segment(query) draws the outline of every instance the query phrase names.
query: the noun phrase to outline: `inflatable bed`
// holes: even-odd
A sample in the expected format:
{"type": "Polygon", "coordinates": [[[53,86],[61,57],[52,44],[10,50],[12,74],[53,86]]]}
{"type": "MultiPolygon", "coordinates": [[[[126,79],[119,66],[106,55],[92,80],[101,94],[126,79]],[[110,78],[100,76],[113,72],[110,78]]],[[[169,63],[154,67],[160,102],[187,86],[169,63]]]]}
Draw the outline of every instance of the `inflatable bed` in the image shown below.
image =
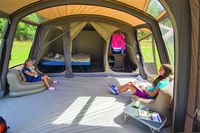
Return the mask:
{"type": "MultiPolygon", "coordinates": [[[[64,56],[60,54],[56,53],[54,53],[56,54],[52,53],[48,55],[44,57],[43,57],[39,64],[42,66],[65,66],[65,63],[64,56]]],[[[88,66],[91,65],[91,58],[89,54],[79,53],[80,54],[76,54],[72,55],[72,58],[71,63],[73,66],[77,65],[82,66],[80,65],[84,65],[88,66]]]]}

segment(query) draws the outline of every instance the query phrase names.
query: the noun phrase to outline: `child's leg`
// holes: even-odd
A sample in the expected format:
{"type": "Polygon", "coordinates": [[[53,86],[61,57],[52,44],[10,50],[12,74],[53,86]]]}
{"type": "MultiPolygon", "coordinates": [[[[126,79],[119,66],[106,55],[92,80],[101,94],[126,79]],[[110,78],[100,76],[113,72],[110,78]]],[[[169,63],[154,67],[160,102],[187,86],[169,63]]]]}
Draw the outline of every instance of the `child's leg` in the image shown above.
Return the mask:
{"type": "Polygon", "coordinates": [[[118,91],[119,93],[123,93],[127,91],[129,88],[133,93],[134,95],[137,89],[131,82],[128,83],[122,86],[118,87],[118,91]]]}
{"type": "Polygon", "coordinates": [[[42,77],[42,79],[47,88],[51,87],[50,86],[48,82],[48,76],[46,75],[42,77]]]}
{"type": "Polygon", "coordinates": [[[48,80],[52,82],[54,81],[50,78],[50,77],[46,75],[48,80]]]}
{"type": "Polygon", "coordinates": [[[58,83],[58,81],[52,79],[46,75],[47,76],[49,81],[52,83],[58,83]]]}

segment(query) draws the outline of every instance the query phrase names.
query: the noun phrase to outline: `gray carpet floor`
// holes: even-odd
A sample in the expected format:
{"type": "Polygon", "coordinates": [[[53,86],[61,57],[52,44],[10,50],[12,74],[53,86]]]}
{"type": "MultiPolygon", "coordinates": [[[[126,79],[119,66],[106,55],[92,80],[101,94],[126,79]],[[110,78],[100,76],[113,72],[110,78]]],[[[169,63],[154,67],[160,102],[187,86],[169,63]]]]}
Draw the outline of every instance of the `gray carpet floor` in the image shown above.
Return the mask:
{"type": "MultiPolygon", "coordinates": [[[[124,124],[123,121],[123,110],[127,104],[131,103],[130,93],[125,94],[121,95],[113,95],[109,92],[108,87],[108,83],[113,83],[117,85],[120,85],[132,80],[132,77],[75,77],[71,79],[67,79],[63,77],[53,77],[60,82],[56,86],[57,89],[53,91],[49,91],[47,90],[40,93],[22,97],[12,98],[8,96],[0,100],[0,115],[6,119],[8,124],[10,128],[8,133],[108,133],[146,133],[150,132],[149,128],[140,123],[135,120],[131,119],[124,124]]],[[[161,132],[166,132],[170,131],[169,129],[165,129],[161,132]]]]}

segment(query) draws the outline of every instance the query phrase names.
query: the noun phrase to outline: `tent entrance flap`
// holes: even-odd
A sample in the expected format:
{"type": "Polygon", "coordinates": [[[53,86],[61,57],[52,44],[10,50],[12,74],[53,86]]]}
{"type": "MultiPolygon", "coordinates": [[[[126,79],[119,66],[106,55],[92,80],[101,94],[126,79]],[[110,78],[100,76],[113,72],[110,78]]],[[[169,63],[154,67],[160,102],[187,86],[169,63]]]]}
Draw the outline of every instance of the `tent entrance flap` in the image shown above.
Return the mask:
{"type": "Polygon", "coordinates": [[[74,72],[103,72],[105,71],[104,66],[104,52],[106,43],[104,39],[102,37],[95,29],[91,24],[87,23],[79,33],[72,41],[72,61],[75,62],[79,60],[79,63],[83,63],[78,66],[76,65],[72,65],[73,71],[74,72]]]}

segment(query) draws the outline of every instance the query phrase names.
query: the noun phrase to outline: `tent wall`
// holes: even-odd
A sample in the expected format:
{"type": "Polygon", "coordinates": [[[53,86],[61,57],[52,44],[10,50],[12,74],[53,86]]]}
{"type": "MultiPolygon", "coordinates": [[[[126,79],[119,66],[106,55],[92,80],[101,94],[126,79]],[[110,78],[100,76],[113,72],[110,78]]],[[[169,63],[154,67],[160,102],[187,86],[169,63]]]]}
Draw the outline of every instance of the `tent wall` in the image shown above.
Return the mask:
{"type": "Polygon", "coordinates": [[[49,45],[48,43],[57,37],[61,34],[63,33],[63,31],[57,28],[56,29],[54,28],[47,30],[45,34],[44,38],[42,38],[42,43],[41,41],[40,48],[38,49],[39,51],[37,56],[36,54],[37,60],[38,61],[43,57],[52,52],[55,52],[63,54],[63,41],[62,37],[61,37],[57,39],[51,43],[49,45]]]}
{"type": "Polygon", "coordinates": [[[101,62],[103,66],[103,51],[106,43],[100,35],[95,31],[81,31],[75,38],[73,41],[72,48],[72,54],[79,53],[86,53],[91,55],[92,62],[101,62]]]}
{"type": "MultiPolygon", "coordinates": [[[[63,54],[63,41],[62,37],[61,37],[57,39],[51,44],[52,48],[52,52],[54,53],[58,53],[63,54]]],[[[58,28],[54,33],[52,38],[50,39],[53,39],[57,37],[64,32],[62,30],[58,30],[58,28]]]]}
{"type": "Polygon", "coordinates": [[[190,77],[191,47],[191,24],[190,19],[191,21],[190,15],[189,0],[170,0],[166,1],[161,1],[161,3],[165,6],[168,13],[172,21],[174,30],[175,32],[175,80],[175,89],[174,96],[175,94],[174,105],[174,113],[173,126],[174,132],[182,132],[184,131],[184,127],[186,114],[187,101],[188,97],[189,83],[190,77]]]}
{"type": "MultiPolygon", "coordinates": [[[[200,85],[200,53],[199,30],[199,14],[199,1],[197,0],[190,0],[190,4],[191,14],[192,23],[191,46],[191,58],[190,77],[189,88],[187,106],[187,110],[185,124],[185,132],[200,131],[198,128],[196,131],[195,126],[196,126],[195,123],[196,117],[192,117],[194,116],[195,109],[200,107],[200,85]]],[[[196,123],[200,124],[200,120],[196,123]]]]}
{"type": "Polygon", "coordinates": [[[33,46],[31,50],[30,57],[34,59],[37,59],[38,58],[37,54],[38,56],[40,45],[41,45],[43,40],[42,40],[46,34],[46,31],[48,31],[49,27],[44,27],[40,26],[37,28],[37,32],[36,35],[34,39],[33,46]]]}
{"type": "Polygon", "coordinates": [[[126,60],[131,62],[128,64],[132,64],[131,66],[134,72],[136,70],[138,66],[137,67],[136,55],[137,51],[136,53],[137,49],[136,46],[137,44],[135,40],[137,39],[135,37],[137,36],[134,36],[132,31],[131,28],[129,32],[128,30],[125,35],[126,39],[126,42],[128,46],[127,47],[127,53],[128,53],[126,57],[128,60],[126,60]]]}

